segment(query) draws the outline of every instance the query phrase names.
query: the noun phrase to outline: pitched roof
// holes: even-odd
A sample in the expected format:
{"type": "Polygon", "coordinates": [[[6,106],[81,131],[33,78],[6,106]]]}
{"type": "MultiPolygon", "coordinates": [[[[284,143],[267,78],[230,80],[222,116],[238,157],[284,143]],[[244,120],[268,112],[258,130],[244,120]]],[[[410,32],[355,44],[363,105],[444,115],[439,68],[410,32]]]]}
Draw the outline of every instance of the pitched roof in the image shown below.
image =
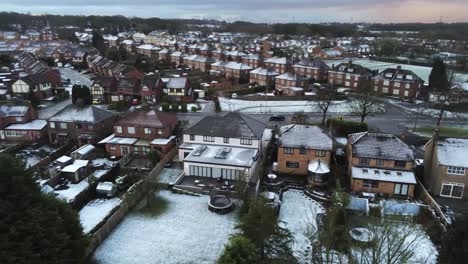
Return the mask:
{"type": "Polygon", "coordinates": [[[440,165],[468,168],[468,139],[456,138],[448,138],[444,139],[440,139],[437,143],[438,144],[437,151],[438,160],[440,165]]]}
{"type": "Polygon", "coordinates": [[[349,134],[349,141],[352,147],[353,156],[358,157],[373,158],[393,160],[411,161],[414,160],[413,151],[405,143],[395,136],[391,134],[381,133],[373,133],[365,132],[363,133],[349,134]]]}
{"type": "Polygon", "coordinates": [[[176,78],[170,78],[166,85],[167,88],[172,89],[180,89],[185,88],[186,82],[187,82],[187,78],[185,77],[178,77],[176,78]]]}
{"type": "Polygon", "coordinates": [[[239,138],[250,138],[261,139],[266,126],[261,122],[246,115],[235,112],[230,112],[223,117],[217,116],[207,116],[185,131],[184,134],[189,134],[220,137],[239,138]]]}
{"type": "Polygon", "coordinates": [[[20,116],[24,116],[27,112],[29,108],[28,106],[20,106],[22,105],[16,106],[4,105],[0,105],[0,117],[20,116]]]}
{"type": "Polygon", "coordinates": [[[83,122],[96,124],[109,118],[113,117],[113,113],[98,107],[94,106],[89,106],[79,107],[75,105],[71,104],[60,111],[49,119],[49,121],[62,122],[83,122]]]}
{"type": "Polygon", "coordinates": [[[131,125],[151,127],[159,128],[163,128],[168,126],[172,123],[176,123],[176,118],[175,114],[156,111],[155,110],[145,111],[140,109],[132,112],[130,112],[126,115],[122,119],[118,121],[117,125],[131,125]]]}
{"type": "Polygon", "coordinates": [[[313,126],[293,124],[292,125],[284,126],[280,128],[280,130],[278,142],[279,146],[287,147],[300,148],[312,149],[327,150],[332,150],[332,139],[317,126],[313,126]]]}

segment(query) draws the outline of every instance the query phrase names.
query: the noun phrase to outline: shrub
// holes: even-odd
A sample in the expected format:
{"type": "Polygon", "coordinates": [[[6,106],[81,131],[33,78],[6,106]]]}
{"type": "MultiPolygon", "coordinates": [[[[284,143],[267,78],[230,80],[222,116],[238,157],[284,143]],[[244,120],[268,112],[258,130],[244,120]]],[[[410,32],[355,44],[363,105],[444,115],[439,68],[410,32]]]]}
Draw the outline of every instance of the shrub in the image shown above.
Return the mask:
{"type": "Polygon", "coordinates": [[[187,104],[183,103],[182,105],[181,103],[180,111],[184,113],[187,112],[187,104]]]}
{"type": "Polygon", "coordinates": [[[152,151],[148,152],[147,157],[149,160],[153,162],[153,164],[157,164],[160,161],[161,157],[160,153],[159,152],[155,150],[150,150],[152,151]]]}
{"type": "Polygon", "coordinates": [[[114,110],[120,112],[124,112],[128,110],[130,106],[129,102],[125,101],[118,101],[118,102],[110,104],[109,107],[110,110],[114,110]]]}
{"type": "Polygon", "coordinates": [[[192,112],[197,112],[198,111],[198,107],[194,106],[192,106],[191,109],[192,112]]]}
{"type": "Polygon", "coordinates": [[[346,136],[349,134],[368,131],[368,125],[365,123],[356,122],[344,120],[334,119],[328,119],[327,122],[327,126],[328,128],[332,127],[332,132],[334,135],[341,136],[346,136]]]}
{"type": "Polygon", "coordinates": [[[167,112],[171,111],[170,110],[169,104],[165,102],[161,103],[161,105],[162,111],[167,112]]]}
{"type": "Polygon", "coordinates": [[[172,111],[174,112],[178,112],[179,110],[179,104],[175,103],[171,105],[172,111]]]}

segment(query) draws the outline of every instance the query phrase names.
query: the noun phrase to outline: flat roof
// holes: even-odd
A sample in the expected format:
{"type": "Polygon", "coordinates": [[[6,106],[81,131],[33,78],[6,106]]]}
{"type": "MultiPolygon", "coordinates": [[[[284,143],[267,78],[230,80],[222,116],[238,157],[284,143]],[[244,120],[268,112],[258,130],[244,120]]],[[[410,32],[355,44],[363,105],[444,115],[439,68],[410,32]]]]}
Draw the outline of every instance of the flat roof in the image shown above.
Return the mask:
{"type": "Polygon", "coordinates": [[[363,167],[356,167],[352,166],[352,178],[355,179],[373,180],[387,182],[403,183],[410,184],[416,184],[415,174],[411,171],[392,170],[384,169],[373,168],[363,167]]]}
{"type": "Polygon", "coordinates": [[[97,143],[100,144],[113,144],[128,145],[132,145],[138,141],[138,139],[136,138],[117,137],[116,138],[115,134],[113,134],[104,139],[97,143]]]}
{"type": "Polygon", "coordinates": [[[257,149],[247,148],[233,147],[213,145],[202,145],[191,151],[187,157],[184,158],[184,162],[189,162],[210,164],[230,166],[240,167],[251,168],[257,156],[257,149]]]}

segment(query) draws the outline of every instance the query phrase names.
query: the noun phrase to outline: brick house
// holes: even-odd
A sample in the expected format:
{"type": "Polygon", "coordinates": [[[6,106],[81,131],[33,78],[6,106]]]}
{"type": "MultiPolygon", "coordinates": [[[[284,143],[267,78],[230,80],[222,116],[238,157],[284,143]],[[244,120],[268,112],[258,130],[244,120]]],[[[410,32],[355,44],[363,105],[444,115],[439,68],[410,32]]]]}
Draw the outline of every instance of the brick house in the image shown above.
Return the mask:
{"type": "Polygon", "coordinates": [[[247,56],[247,54],[243,52],[238,50],[233,50],[235,51],[230,51],[226,53],[226,60],[231,61],[237,62],[240,63],[242,62],[242,58],[246,56],[247,56]]]}
{"type": "Polygon", "coordinates": [[[291,66],[291,64],[289,60],[285,57],[274,57],[264,60],[265,67],[275,71],[281,74],[285,73],[290,70],[291,66]]]}
{"type": "Polygon", "coordinates": [[[3,103],[0,107],[0,140],[15,141],[32,141],[40,138],[46,135],[46,126],[47,122],[43,120],[37,120],[37,113],[31,105],[4,105],[3,103]]]}
{"type": "Polygon", "coordinates": [[[13,82],[11,87],[13,95],[22,98],[28,98],[31,92],[33,93],[36,98],[42,99],[47,98],[53,95],[52,86],[51,82],[42,74],[31,74],[20,78],[14,82],[13,82]]]}
{"type": "Polygon", "coordinates": [[[175,147],[175,136],[172,135],[176,125],[176,118],[175,114],[149,110],[139,109],[134,111],[130,112],[115,124],[113,129],[114,133],[108,137],[99,142],[99,144],[104,144],[107,153],[111,156],[121,157],[129,154],[135,157],[144,157],[153,149],[166,153],[175,147]]]}
{"type": "Polygon", "coordinates": [[[170,62],[171,60],[171,55],[172,51],[169,49],[163,48],[165,49],[163,49],[158,52],[159,60],[164,61],[170,62]]]}
{"type": "Polygon", "coordinates": [[[221,59],[221,61],[225,60],[226,56],[226,51],[223,49],[219,49],[221,48],[217,49],[213,51],[212,52],[212,56],[215,60],[220,61],[221,59]]]}
{"type": "Polygon", "coordinates": [[[66,107],[48,119],[48,131],[49,141],[54,144],[62,145],[69,141],[72,141],[78,144],[79,146],[87,144],[94,144],[111,133],[115,118],[113,113],[93,105],[81,107],[72,104],[66,107]]]}
{"type": "Polygon", "coordinates": [[[175,65],[179,65],[183,63],[183,58],[188,55],[180,51],[175,51],[170,54],[170,62],[175,65]]]}
{"type": "Polygon", "coordinates": [[[279,137],[277,143],[277,161],[278,165],[277,167],[278,173],[303,176],[307,176],[309,184],[320,185],[326,183],[330,170],[331,154],[333,145],[330,136],[323,132],[319,127],[314,126],[291,124],[293,125],[284,126],[280,128],[279,137]]]}
{"type": "Polygon", "coordinates": [[[279,75],[275,77],[275,89],[280,92],[292,87],[303,88],[303,89],[306,87],[307,83],[306,79],[302,76],[292,72],[286,72],[286,73],[279,75]]]}
{"type": "Polygon", "coordinates": [[[192,55],[190,56],[184,57],[183,61],[185,65],[195,70],[199,70],[203,72],[208,72],[211,68],[211,64],[215,62],[213,58],[199,55],[192,55]]]}
{"type": "Polygon", "coordinates": [[[192,89],[188,80],[186,77],[179,77],[175,78],[162,78],[163,88],[163,94],[172,102],[179,102],[188,103],[194,101],[193,93],[192,89]]]}
{"type": "Polygon", "coordinates": [[[112,95],[116,95],[117,87],[117,81],[115,78],[111,77],[97,76],[96,78],[95,76],[93,83],[90,88],[93,98],[93,100],[97,100],[105,104],[108,104],[112,102],[111,97],[112,95]]]}
{"type": "Polygon", "coordinates": [[[323,81],[327,79],[327,75],[330,68],[326,63],[321,60],[313,60],[305,59],[292,66],[294,70],[297,74],[304,76],[309,79],[312,79],[316,81],[323,81]]]}
{"type": "Polygon", "coordinates": [[[468,161],[466,157],[468,157],[468,139],[456,138],[439,138],[437,131],[432,139],[425,145],[424,160],[424,183],[428,189],[429,192],[436,196],[468,200],[468,191],[464,189],[468,184],[468,161]]]}
{"type": "Polygon", "coordinates": [[[368,80],[372,77],[373,73],[372,71],[358,64],[353,64],[351,61],[347,63],[342,63],[336,66],[328,72],[328,82],[329,84],[351,89],[356,89],[362,80],[368,80]]]}
{"type": "Polygon", "coordinates": [[[379,74],[373,78],[373,87],[374,91],[386,95],[398,97],[404,99],[415,99],[418,95],[421,89],[423,88],[424,82],[420,77],[413,72],[409,70],[403,70],[400,65],[395,68],[389,68],[383,71],[379,74]]]}
{"type": "Polygon", "coordinates": [[[117,81],[117,83],[116,88],[117,86],[116,94],[111,95],[111,102],[124,101],[122,100],[129,101],[136,99],[141,100],[142,93],[141,88],[141,80],[137,78],[121,78],[121,79],[117,81]]]}
{"type": "Polygon", "coordinates": [[[312,57],[316,58],[329,60],[330,59],[340,59],[344,57],[344,51],[338,47],[326,49],[321,49],[323,48],[316,46],[318,47],[313,48],[312,51],[312,57]]]}
{"type": "Polygon", "coordinates": [[[378,133],[362,132],[348,135],[347,154],[348,175],[350,175],[351,185],[351,191],[356,192],[362,192],[379,193],[390,196],[399,197],[413,197],[416,183],[416,179],[413,171],[414,159],[412,150],[403,142],[395,136],[390,134],[378,133]]]}
{"type": "Polygon", "coordinates": [[[266,86],[272,89],[275,85],[275,78],[280,74],[272,70],[265,68],[260,67],[250,71],[250,83],[256,84],[260,86],[266,86]]]}
{"type": "Polygon", "coordinates": [[[262,67],[264,65],[262,56],[258,54],[249,54],[246,56],[242,57],[242,63],[245,64],[246,64],[255,69],[256,68],[262,67]]]}

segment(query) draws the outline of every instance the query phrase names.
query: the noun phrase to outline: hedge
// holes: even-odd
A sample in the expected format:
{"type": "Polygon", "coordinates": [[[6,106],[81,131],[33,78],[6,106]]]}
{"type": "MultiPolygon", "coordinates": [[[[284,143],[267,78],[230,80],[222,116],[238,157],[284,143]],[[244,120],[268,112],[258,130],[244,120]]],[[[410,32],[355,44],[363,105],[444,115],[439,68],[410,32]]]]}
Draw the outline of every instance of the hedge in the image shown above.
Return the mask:
{"type": "Polygon", "coordinates": [[[349,134],[368,131],[368,127],[367,123],[363,123],[344,120],[336,119],[328,119],[327,122],[327,126],[329,129],[331,125],[332,127],[332,133],[337,136],[346,136],[349,134]]]}

